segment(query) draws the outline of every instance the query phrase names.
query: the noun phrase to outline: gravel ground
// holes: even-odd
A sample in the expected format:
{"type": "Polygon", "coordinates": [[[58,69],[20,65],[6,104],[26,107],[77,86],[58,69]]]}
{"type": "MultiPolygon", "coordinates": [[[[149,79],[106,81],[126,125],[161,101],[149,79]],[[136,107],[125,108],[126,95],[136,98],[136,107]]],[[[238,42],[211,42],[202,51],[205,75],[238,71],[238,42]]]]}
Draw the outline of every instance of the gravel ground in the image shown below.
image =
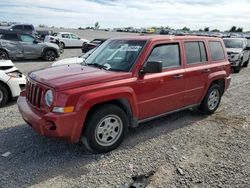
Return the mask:
{"type": "MultiPolygon", "coordinates": [[[[80,144],[70,144],[60,140],[43,137],[35,133],[22,119],[14,102],[5,107],[0,109],[0,183],[0,187],[100,187],[127,187],[133,182],[132,177],[137,180],[133,185],[139,185],[143,179],[150,187],[239,187],[245,188],[250,186],[250,86],[250,67],[237,74],[232,74],[232,84],[224,96],[220,107],[214,115],[206,116],[198,113],[194,110],[186,110],[157,120],[142,124],[137,128],[131,129],[123,144],[117,149],[109,153],[100,155],[94,155],[90,153],[80,144]],[[1,155],[7,152],[11,152],[6,158],[1,155]]],[[[29,71],[49,66],[51,63],[39,61],[20,61],[14,63],[25,73],[29,71]]],[[[63,58],[82,54],[79,49],[66,49],[63,58]]]]}

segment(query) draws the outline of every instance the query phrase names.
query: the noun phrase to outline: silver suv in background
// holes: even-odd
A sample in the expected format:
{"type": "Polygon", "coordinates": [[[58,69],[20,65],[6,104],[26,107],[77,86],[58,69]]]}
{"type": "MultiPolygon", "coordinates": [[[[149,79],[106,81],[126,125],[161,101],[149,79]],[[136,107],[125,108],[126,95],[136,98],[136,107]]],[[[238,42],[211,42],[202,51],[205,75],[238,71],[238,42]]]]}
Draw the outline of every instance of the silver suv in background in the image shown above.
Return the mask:
{"type": "Polygon", "coordinates": [[[55,44],[51,43],[41,42],[35,38],[31,35],[25,33],[13,32],[9,32],[4,31],[0,32],[0,59],[34,59],[43,58],[44,60],[51,61],[55,61],[58,56],[59,58],[60,54],[59,46],[55,44]]]}
{"type": "Polygon", "coordinates": [[[247,67],[249,62],[250,54],[250,47],[248,43],[247,39],[243,38],[224,38],[223,40],[227,51],[229,62],[230,60],[232,68],[236,73],[240,72],[241,68],[243,67],[247,67]]]}

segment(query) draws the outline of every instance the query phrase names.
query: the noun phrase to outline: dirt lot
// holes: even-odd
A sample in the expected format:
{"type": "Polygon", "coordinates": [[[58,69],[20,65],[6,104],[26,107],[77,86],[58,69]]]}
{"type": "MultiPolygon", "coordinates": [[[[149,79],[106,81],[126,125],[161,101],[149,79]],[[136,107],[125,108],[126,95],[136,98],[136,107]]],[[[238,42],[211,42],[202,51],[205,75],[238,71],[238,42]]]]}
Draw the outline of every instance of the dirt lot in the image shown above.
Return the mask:
{"type": "MultiPolygon", "coordinates": [[[[80,144],[70,144],[60,140],[43,137],[35,133],[22,119],[14,102],[5,107],[0,109],[0,188],[2,187],[126,187],[133,182],[132,176],[151,174],[146,180],[144,176],[139,176],[137,184],[141,183],[140,179],[150,187],[240,187],[245,188],[250,186],[250,76],[250,67],[237,74],[233,74],[231,87],[224,96],[220,107],[214,115],[206,116],[198,113],[194,110],[188,110],[140,125],[138,128],[130,130],[128,135],[124,142],[118,149],[103,155],[92,155],[80,144]],[[7,157],[1,157],[6,151],[12,153],[7,157]]],[[[26,73],[30,71],[49,66],[51,63],[40,61],[15,61],[16,66],[26,73]]],[[[82,54],[79,49],[66,49],[63,58],[82,54]]]]}

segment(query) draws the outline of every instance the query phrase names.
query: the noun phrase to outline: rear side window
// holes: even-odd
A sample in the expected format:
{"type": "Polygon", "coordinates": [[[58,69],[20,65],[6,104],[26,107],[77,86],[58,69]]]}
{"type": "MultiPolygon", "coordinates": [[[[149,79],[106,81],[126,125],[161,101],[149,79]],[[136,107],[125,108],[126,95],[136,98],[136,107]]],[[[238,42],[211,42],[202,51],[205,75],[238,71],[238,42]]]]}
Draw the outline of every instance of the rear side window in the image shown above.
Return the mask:
{"type": "Polygon", "coordinates": [[[180,66],[180,58],[179,45],[177,44],[163,44],[165,45],[156,46],[151,53],[148,59],[148,61],[161,61],[162,63],[162,67],[164,68],[171,67],[175,67],[180,66]]]}
{"type": "Polygon", "coordinates": [[[224,60],[225,58],[224,51],[222,46],[220,42],[216,41],[211,41],[209,42],[209,46],[211,53],[211,57],[213,61],[217,61],[224,60]]]}
{"type": "Polygon", "coordinates": [[[19,40],[17,34],[2,34],[1,39],[13,41],[18,41],[19,40]]]}
{"type": "Polygon", "coordinates": [[[70,38],[69,34],[61,34],[62,38],[70,38]]]}
{"type": "Polygon", "coordinates": [[[33,29],[33,27],[29,25],[24,25],[24,30],[28,31],[32,31],[33,29]]]}
{"type": "Polygon", "coordinates": [[[202,62],[206,62],[207,60],[207,56],[205,48],[205,46],[204,42],[185,42],[185,45],[186,59],[187,64],[194,64],[202,62]]]}

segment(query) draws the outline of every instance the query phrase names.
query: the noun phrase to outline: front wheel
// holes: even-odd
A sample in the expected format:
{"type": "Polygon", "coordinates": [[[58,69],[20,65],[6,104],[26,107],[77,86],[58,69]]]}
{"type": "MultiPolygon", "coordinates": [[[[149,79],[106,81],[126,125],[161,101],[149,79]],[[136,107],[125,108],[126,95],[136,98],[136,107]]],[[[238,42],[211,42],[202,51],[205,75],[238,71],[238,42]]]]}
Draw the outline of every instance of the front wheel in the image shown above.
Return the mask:
{"type": "Polygon", "coordinates": [[[94,153],[101,153],[108,152],[118,147],[122,142],[125,137],[128,130],[128,119],[126,113],[122,109],[115,105],[108,104],[101,106],[97,109],[92,112],[87,120],[85,129],[81,139],[87,148],[94,153]]]}
{"type": "Polygon", "coordinates": [[[3,51],[5,50],[0,50],[0,60],[8,60],[9,58],[7,52],[3,51]]]}
{"type": "Polygon", "coordinates": [[[53,50],[46,50],[44,54],[44,59],[47,61],[55,61],[56,59],[56,52],[53,50]]]}
{"type": "Polygon", "coordinates": [[[250,60],[250,56],[249,59],[245,62],[244,62],[243,66],[244,68],[248,67],[248,64],[250,60]]]}
{"type": "Polygon", "coordinates": [[[215,112],[219,106],[221,100],[222,92],[220,86],[216,84],[213,84],[209,89],[199,108],[201,111],[207,114],[211,114],[215,112]]]}
{"type": "Polygon", "coordinates": [[[239,66],[235,67],[233,67],[233,72],[235,73],[239,73],[241,71],[241,67],[239,66]]]}
{"type": "Polygon", "coordinates": [[[9,97],[8,95],[8,91],[7,90],[5,86],[4,88],[4,86],[0,84],[0,107],[4,106],[7,102],[9,97]]]}

